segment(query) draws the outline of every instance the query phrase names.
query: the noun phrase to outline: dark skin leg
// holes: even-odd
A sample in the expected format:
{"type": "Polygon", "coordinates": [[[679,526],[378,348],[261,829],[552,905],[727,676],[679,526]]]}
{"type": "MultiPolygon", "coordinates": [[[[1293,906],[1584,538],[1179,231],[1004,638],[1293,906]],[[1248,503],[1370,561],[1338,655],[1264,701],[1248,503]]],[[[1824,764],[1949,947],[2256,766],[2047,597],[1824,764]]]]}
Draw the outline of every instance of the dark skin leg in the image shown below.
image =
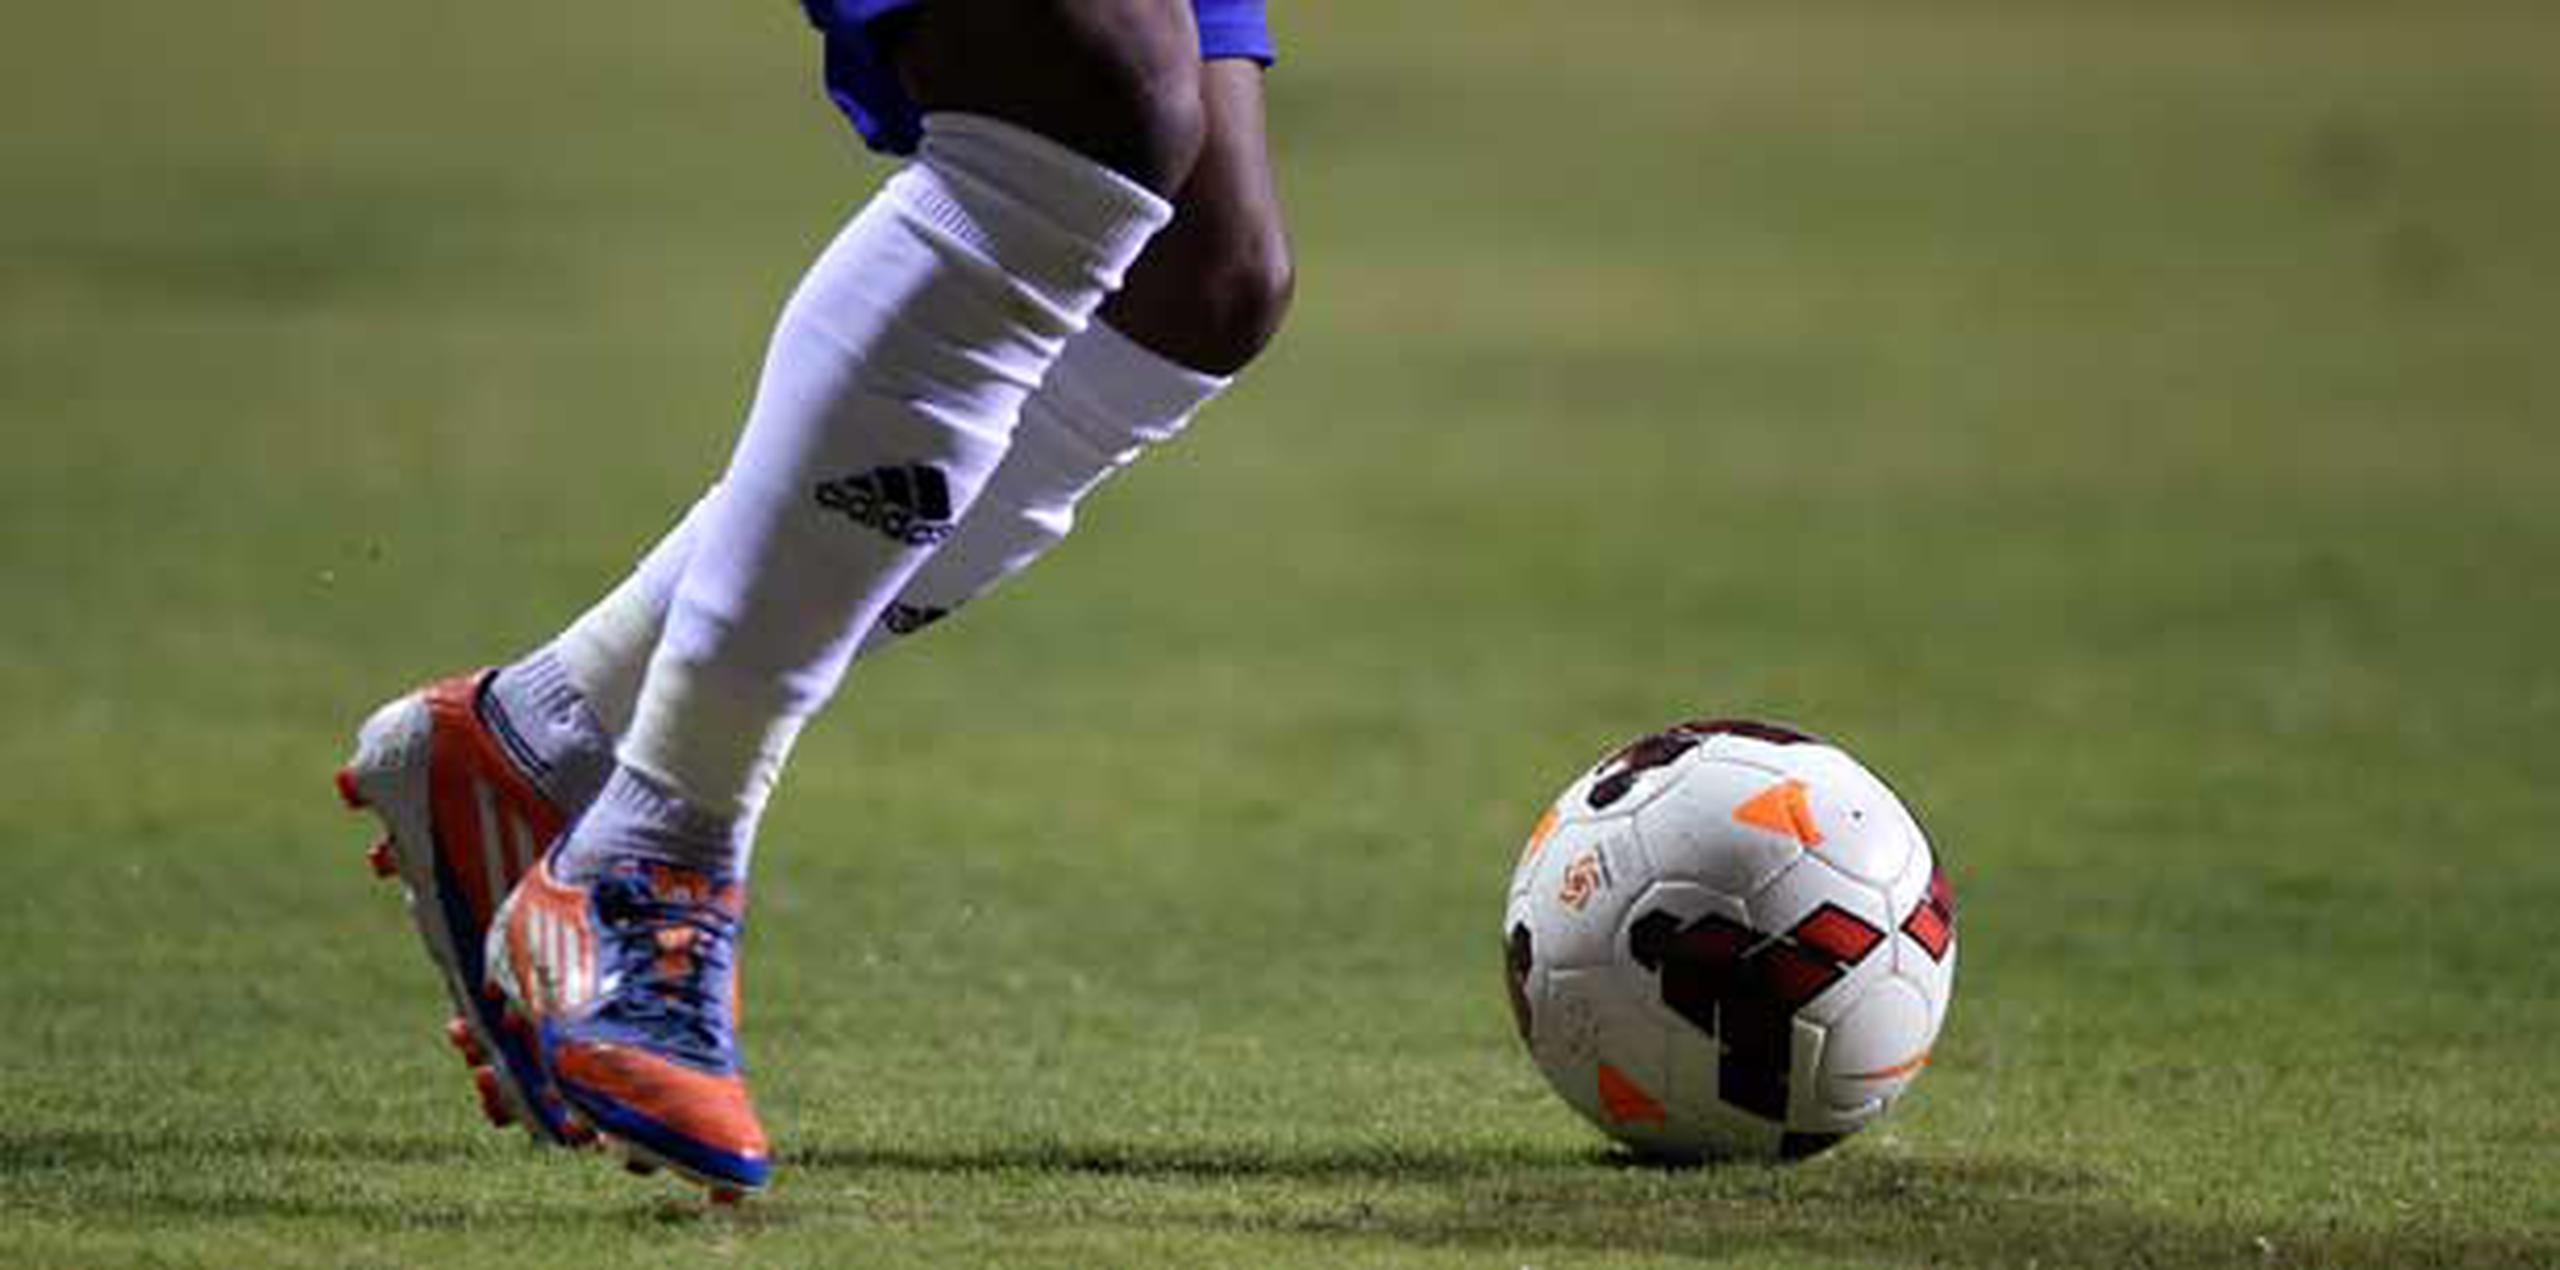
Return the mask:
{"type": "Polygon", "coordinates": [[[1177,218],[1150,243],[1101,318],[1136,342],[1178,363],[1213,374],[1233,374],[1260,352],[1279,327],[1293,288],[1291,257],[1267,148],[1261,68],[1248,60],[1206,62],[1199,77],[1207,130],[1198,160],[1176,198],[1177,218]]]}
{"type": "Polygon", "coordinates": [[[1100,319],[1159,355],[1210,374],[1233,374],[1256,356],[1277,330],[1293,289],[1290,253],[1267,150],[1261,68],[1247,60],[1197,61],[1197,33],[1187,0],[938,0],[882,19],[875,31],[897,66],[909,94],[922,108],[987,114],[1047,135],[1167,193],[1177,205],[1176,219],[1154,239],[1100,319]]]}
{"type": "Polygon", "coordinates": [[[1059,142],[1167,196],[1183,187],[1199,154],[1203,124],[1197,30],[1188,0],[936,0],[884,19],[878,29],[910,97],[925,111],[960,111],[1001,119],[1059,142]]]}

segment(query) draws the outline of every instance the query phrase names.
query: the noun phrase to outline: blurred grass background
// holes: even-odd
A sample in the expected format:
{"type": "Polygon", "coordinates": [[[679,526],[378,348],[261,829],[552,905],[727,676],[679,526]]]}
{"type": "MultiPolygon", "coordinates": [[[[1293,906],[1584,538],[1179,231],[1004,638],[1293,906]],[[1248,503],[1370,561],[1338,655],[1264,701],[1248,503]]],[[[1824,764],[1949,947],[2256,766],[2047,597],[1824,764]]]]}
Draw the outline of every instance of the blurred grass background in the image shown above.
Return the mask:
{"type": "Polygon", "coordinates": [[[701,1223],[646,1186],[477,1132],[414,953],[324,791],[348,729],[379,696],[544,638],[678,512],[724,457],[771,310],[878,175],[824,108],[791,6],[388,7],[248,0],[210,11],[67,5],[20,14],[0,52],[0,829],[15,883],[0,894],[2,1260],[38,1264],[838,1263],[2547,1265],[2560,1261],[2560,1010],[2549,906],[2559,900],[2560,338],[2560,22],[2544,4],[2124,4],[1284,3],[1272,113],[1304,274],[1296,319],[1271,357],[1192,437],[1101,497],[1069,549],[929,640],[867,667],[803,750],[760,859],[752,1049],[789,1173],[748,1221],[701,1223]],[[1517,836],[1568,773],[1626,735],[1705,709],[1780,714],[1844,739],[1911,794],[1953,863],[1965,907],[1965,972],[1940,1067],[1882,1130],[1812,1168],[1661,1175],[1611,1167],[1515,1052],[1495,987],[1495,906],[1517,836]]]}

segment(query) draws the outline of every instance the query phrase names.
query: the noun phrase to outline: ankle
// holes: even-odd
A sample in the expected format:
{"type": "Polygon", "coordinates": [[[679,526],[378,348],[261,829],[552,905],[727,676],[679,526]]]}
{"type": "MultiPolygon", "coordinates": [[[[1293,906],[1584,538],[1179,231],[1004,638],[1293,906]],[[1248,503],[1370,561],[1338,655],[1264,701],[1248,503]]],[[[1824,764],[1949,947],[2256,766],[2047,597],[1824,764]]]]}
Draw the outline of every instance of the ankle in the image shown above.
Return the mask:
{"type": "Polygon", "coordinates": [[[550,646],[542,647],[495,673],[483,683],[477,705],[482,717],[541,792],[563,811],[573,815],[593,801],[613,769],[613,739],[594,714],[550,646]]]}
{"type": "Polygon", "coordinates": [[[754,824],[752,818],[721,815],[694,804],[651,775],[627,764],[616,767],[583,817],[560,846],[553,868],[563,880],[580,883],[594,880],[612,861],[635,857],[694,870],[719,879],[743,879],[750,858],[754,824]]]}

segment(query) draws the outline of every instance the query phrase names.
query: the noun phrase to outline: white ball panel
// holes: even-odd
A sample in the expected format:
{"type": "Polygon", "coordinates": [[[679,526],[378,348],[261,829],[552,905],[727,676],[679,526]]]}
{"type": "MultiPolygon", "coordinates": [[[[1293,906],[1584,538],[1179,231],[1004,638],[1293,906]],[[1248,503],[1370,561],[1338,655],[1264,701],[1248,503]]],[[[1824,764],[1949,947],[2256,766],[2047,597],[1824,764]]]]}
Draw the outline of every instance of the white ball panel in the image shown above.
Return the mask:
{"type": "Polygon", "coordinates": [[[1924,842],[1912,853],[1903,870],[1884,887],[1892,912],[1898,915],[1906,914],[1926,896],[1932,870],[1934,866],[1931,853],[1924,842]]]}
{"type": "Polygon", "coordinates": [[[1602,964],[1612,955],[1615,932],[1635,883],[1644,876],[1641,853],[1626,820],[1616,820],[1561,825],[1522,871],[1525,878],[1514,903],[1527,912],[1539,959],[1549,965],[1580,967],[1602,964]]]}
{"type": "Polygon", "coordinates": [[[1807,1004],[1807,1016],[1825,1022],[1860,985],[1892,970],[1892,928],[1878,890],[1841,875],[1820,857],[1808,856],[1746,901],[1752,926],[1761,931],[1773,933],[1793,930],[1827,906],[1839,910],[1862,924],[1872,941],[1863,955],[1845,966],[1842,977],[1807,1004]]]}
{"type": "Polygon", "coordinates": [[[1892,930],[1882,891],[1874,886],[1839,872],[1820,856],[1809,855],[1748,897],[1746,902],[1754,922],[1769,932],[1783,931],[1827,903],[1848,911],[1881,933],[1892,930]]]}
{"type": "Polygon", "coordinates": [[[1806,782],[1806,798],[1824,839],[1812,849],[1848,874],[1878,885],[1890,882],[1905,871],[1920,840],[1908,815],[1888,788],[1847,754],[1827,746],[1796,746],[1798,761],[1793,773],[1806,782]]]}
{"type": "Polygon", "coordinates": [[[1550,1084],[1565,1101],[1602,1131],[1640,1147],[1668,1150],[1677,1145],[1677,1129],[1664,1098],[1671,1085],[1667,1034],[1627,998],[1614,976],[1601,969],[1555,970],[1548,977],[1534,1052],[1550,1084]]]}
{"type": "Polygon", "coordinates": [[[1737,823],[1735,808],[1785,778],[1771,768],[1693,754],[1675,766],[1681,779],[1637,815],[1637,825],[1665,874],[1694,879],[1733,895],[1748,895],[1800,857],[1803,849],[1791,838],[1737,823]]]}
{"type": "Polygon", "coordinates": [[[1920,1072],[1936,1033],[1931,1003],[1917,984],[1896,975],[1869,985],[1829,1029],[1818,1080],[1814,1084],[1824,1108],[1838,1110],[1875,1107],[1899,1094],[1920,1072]]]}
{"type": "Polygon", "coordinates": [[[1795,1024],[1796,1040],[1790,1086],[1789,1127],[1799,1132],[1846,1133],[1855,1131],[1884,1110],[1889,1100],[1879,1096],[1842,1102],[1832,1098],[1825,1081],[1825,1070],[1834,1062],[1836,1029],[1800,1020],[1795,1024]]]}
{"type": "Polygon", "coordinates": [[[1590,1066],[1598,1060],[1600,1040],[1600,1012],[1594,1000],[1593,971],[1552,970],[1542,966],[1534,972],[1528,992],[1531,1005],[1532,1028],[1530,1048],[1542,1067],[1550,1069],[1590,1066]]]}

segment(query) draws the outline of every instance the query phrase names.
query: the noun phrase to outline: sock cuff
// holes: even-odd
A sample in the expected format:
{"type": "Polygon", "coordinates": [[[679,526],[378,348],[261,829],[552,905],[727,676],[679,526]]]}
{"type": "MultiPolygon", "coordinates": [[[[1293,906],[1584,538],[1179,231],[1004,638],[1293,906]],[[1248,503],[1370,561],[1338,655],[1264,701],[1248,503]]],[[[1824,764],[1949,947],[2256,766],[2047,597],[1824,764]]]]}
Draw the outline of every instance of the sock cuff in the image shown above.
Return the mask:
{"type": "Polygon", "coordinates": [[[562,872],[570,881],[589,881],[605,858],[627,853],[720,875],[743,876],[747,871],[753,821],[712,814],[697,806],[653,776],[625,765],[613,771],[581,823],[582,832],[563,850],[562,872]]]}
{"type": "Polygon", "coordinates": [[[1147,348],[1104,323],[1096,321],[1068,345],[1044,382],[1042,394],[1060,407],[1063,418],[1089,441],[1112,452],[1134,444],[1158,444],[1176,436],[1194,413],[1229,387],[1233,378],[1195,370],[1147,348]]]}
{"type": "Polygon", "coordinates": [[[1148,239],[1172,219],[1172,205],[1145,187],[1059,143],[990,116],[937,111],[924,117],[924,135],[914,161],[891,181],[886,191],[911,216],[1013,275],[1034,283],[1050,299],[1091,292],[1091,304],[1116,287],[1148,239]]]}
{"type": "Polygon", "coordinates": [[[588,716],[584,695],[575,683],[566,664],[550,644],[536,649],[505,669],[501,679],[503,704],[511,718],[529,711],[545,721],[573,722],[583,719],[593,727],[592,717],[588,716]]]}
{"type": "Polygon", "coordinates": [[[509,664],[489,680],[481,703],[484,717],[545,796],[563,807],[579,807],[591,799],[607,774],[613,742],[554,645],[544,645],[509,664]]]}

